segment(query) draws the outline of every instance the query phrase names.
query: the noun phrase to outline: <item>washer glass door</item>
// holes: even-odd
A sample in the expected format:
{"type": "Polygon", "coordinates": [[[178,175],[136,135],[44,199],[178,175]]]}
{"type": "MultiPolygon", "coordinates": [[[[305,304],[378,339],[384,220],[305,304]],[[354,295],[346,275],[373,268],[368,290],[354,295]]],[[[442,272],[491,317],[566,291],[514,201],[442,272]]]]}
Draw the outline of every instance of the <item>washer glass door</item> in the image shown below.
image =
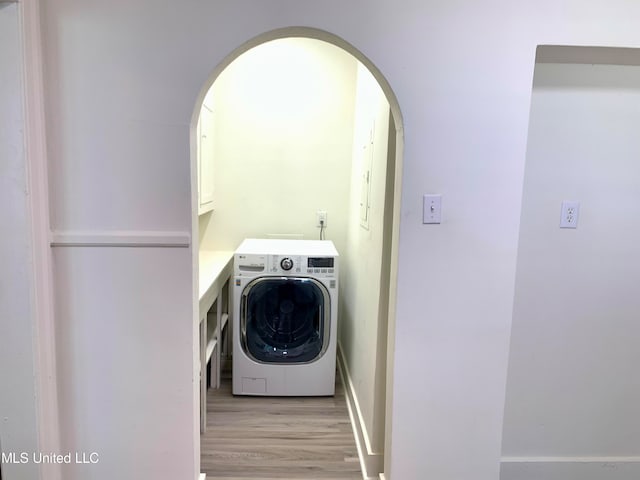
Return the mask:
{"type": "Polygon", "coordinates": [[[329,293],[323,284],[313,278],[285,277],[262,277],[254,280],[247,285],[243,292],[240,328],[243,349],[254,360],[265,363],[306,363],[314,361],[323,355],[329,345],[330,305],[329,293]]]}

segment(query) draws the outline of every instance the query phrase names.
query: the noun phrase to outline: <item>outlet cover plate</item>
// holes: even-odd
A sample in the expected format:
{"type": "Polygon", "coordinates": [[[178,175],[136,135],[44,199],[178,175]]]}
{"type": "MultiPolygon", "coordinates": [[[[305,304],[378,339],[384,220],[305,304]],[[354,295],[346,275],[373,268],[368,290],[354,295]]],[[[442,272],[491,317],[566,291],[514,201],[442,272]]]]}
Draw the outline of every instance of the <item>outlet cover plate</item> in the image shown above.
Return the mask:
{"type": "Polygon", "coordinates": [[[579,211],[580,203],[575,201],[563,201],[562,204],[561,211],[560,228],[568,228],[573,229],[577,228],[578,221],[579,215],[579,211]]]}
{"type": "Polygon", "coordinates": [[[317,213],[317,227],[327,226],[327,212],[323,210],[318,210],[317,213]]]}

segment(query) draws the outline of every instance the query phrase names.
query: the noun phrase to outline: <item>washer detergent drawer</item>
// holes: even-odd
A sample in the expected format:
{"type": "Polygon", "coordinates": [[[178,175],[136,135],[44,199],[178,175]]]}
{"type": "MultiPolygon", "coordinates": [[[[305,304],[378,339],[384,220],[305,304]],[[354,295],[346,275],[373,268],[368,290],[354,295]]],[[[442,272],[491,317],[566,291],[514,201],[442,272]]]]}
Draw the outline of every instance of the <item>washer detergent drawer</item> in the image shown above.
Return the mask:
{"type": "Polygon", "coordinates": [[[240,326],[242,348],[249,357],[260,363],[307,363],[315,361],[323,355],[329,346],[330,312],[330,300],[329,293],[324,285],[315,279],[302,277],[260,277],[249,283],[245,288],[242,295],[240,326]]]}

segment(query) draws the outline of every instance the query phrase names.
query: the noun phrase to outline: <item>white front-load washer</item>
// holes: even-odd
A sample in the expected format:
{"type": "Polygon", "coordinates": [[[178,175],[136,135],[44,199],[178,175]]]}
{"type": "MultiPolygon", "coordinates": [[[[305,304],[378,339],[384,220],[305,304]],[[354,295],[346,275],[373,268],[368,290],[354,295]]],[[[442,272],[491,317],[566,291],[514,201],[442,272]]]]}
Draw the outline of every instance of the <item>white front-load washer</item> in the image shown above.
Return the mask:
{"type": "Polygon", "coordinates": [[[296,396],[321,396],[334,394],[337,335],[338,275],[338,253],[330,240],[313,240],[245,239],[234,254],[233,333],[232,365],[233,395],[296,396]]]}

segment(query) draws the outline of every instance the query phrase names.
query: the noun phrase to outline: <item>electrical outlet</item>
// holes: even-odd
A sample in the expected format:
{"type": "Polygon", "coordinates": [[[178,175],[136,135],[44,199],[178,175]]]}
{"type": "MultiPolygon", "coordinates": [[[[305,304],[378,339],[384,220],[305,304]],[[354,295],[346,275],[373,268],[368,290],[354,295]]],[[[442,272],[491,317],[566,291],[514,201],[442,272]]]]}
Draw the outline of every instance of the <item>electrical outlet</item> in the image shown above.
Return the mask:
{"type": "Polygon", "coordinates": [[[577,228],[578,219],[579,215],[579,209],[580,205],[579,202],[571,201],[563,201],[562,204],[561,211],[560,228],[577,228]]]}
{"type": "Polygon", "coordinates": [[[327,226],[327,213],[326,211],[318,210],[317,213],[317,227],[327,226]]]}

